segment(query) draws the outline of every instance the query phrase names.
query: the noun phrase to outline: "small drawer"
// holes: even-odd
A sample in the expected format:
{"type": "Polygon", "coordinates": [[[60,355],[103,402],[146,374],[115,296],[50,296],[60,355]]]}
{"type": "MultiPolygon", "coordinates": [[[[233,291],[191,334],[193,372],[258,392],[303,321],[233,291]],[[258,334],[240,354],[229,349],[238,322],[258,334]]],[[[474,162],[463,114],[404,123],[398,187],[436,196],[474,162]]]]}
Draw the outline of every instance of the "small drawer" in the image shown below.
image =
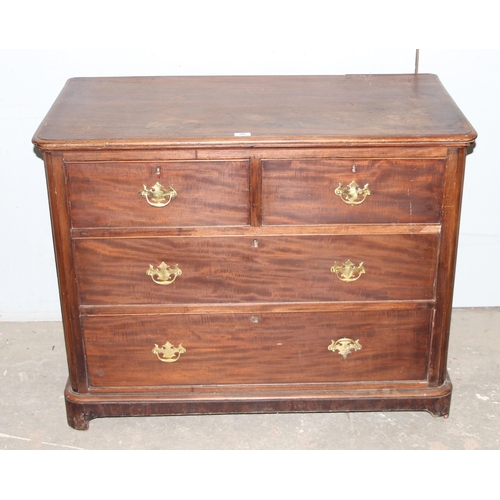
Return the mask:
{"type": "Polygon", "coordinates": [[[262,208],[264,225],[289,225],[367,223],[439,223],[441,215],[442,189],[445,161],[438,159],[365,159],[355,160],[305,159],[301,160],[266,160],[262,161],[263,177],[262,208]]]}
{"type": "Polygon", "coordinates": [[[159,162],[140,162],[72,163],[67,164],[68,187],[73,227],[173,227],[192,226],[249,225],[249,161],[163,161],[159,162]]]}
{"type": "Polygon", "coordinates": [[[299,314],[295,313],[275,313],[259,314],[257,309],[251,316],[243,314],[124,316],[105,317],[91,316],[82,318],[89,380],[92,387],[141,387],[240,384],[281,384],[404,381],[421,381],[426,379],[431,312],[428,308],[413,310],[329,312],[299,314]]]}
{"type": "Polygon", "coordinates": [[[75,240],[75,255],[76,273],[82,305],[229,303],[266,302],[401,300],[430,300],[434,298],[434,282],[436,271],[438,236],[434,234],[410,235],[394,234],[366,236],[349,235],[335,236],[202,237],[83,239],[75,240]]]}

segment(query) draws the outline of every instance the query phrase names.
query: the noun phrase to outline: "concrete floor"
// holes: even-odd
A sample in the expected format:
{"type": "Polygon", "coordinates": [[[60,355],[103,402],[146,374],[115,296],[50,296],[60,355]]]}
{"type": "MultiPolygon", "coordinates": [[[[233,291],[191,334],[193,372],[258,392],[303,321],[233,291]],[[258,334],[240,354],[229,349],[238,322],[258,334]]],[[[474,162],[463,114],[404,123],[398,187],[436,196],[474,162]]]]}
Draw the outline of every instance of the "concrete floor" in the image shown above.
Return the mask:
{"type": "Polygon", "coordinates": [[[44,323],[0,323],[0,449],[15,450],[85,449],[98,450],[344,450],[500,450],[500,308],[454,309],[449,358],[449,372],[454,388],[449,419],[435,418],[425,412],[239,415],[131,418],[104,418],[92,420],[88,431],[75,431],[66,424],[63,392],[67,377],[67,370],[61,324],[56,322],[44,323]]]}

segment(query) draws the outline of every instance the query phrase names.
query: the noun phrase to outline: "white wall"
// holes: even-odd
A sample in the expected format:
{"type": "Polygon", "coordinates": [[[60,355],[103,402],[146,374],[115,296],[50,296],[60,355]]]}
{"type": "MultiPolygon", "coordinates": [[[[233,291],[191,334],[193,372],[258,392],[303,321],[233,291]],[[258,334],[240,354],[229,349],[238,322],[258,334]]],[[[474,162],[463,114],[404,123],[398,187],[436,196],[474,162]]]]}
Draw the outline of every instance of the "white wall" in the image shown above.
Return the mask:
{"type": "MultiPolygon", "coordinates": [[[[214,40],[200,36],[195,43],[181,44],[177,50],[156,49],[126,50],[0,50],[0,237],[0,321],[57,320],[60,314],[47,199],[42,161],[33,152],[31,137],[67,79],[76,76],[104,76],[198,74],[318,74],[374,73],[410,73],[414,71],[415,49],[386,50],[363,48],[332,52],[330,46],[309,45],[303,42],[289,45],[276,41],[275,45],[254,43],[253,47],[236,45],[218,35],[214,40]]],[[[497,95],[500,87],[500,50],[442,50],[420,49],[420,72],[436,73],[479,133],[476,149],[468,159],[454,306],[464,307],[500,306],[500,265],[495,264],[500,252],[500,226],[498,216],[496,187],[500,184],[499,158],[495,151],[500,105],[497,95]]]]}
{"type": "Polygon", "coordinates": [[[498,262],[500,257],[500,196],[497,188],[500,184],[500,158],[497,153],[498,149],[498,133],[500,129],[500,50],[422,50],[420,70],[437,74],[449,92],[478,132],[474,153],[468,156],[462,208],[461,228],[455,288],[454,306],[466,307],[500,306],[500,266],[498,262]]]}

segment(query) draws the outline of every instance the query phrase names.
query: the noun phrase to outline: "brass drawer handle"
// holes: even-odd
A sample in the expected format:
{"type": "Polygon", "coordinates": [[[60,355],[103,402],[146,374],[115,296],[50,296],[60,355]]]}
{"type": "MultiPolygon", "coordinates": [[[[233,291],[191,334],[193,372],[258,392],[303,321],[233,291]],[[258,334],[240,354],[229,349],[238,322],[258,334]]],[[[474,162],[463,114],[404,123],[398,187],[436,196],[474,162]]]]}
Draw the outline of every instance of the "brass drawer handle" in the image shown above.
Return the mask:
{"type": "Polygon", "coordinates": [[[151,206],[156,207],[164,207],[168,205],[171,201],[171,200],[177,196],[177,193],[171,185],[166,190],[159,182],[155,182],[157,183],[149,189],[147,189],[146,185],[143,185],[143,189],[140,193],[147,201],[151,206]]]}
{"type": "Polygon", "coordinates": [[[176,278],[182,274],[182,270],[178,267],[178,263],[171,268],[163,262],[157,267],[159,268],[155,268],[151,264],[146,272],[146,275],[151,276],[152,280],[157,284],[162,285],[168,285],[174,282],[176,278]],[[155,275],[157,277],[155,280],[155,275]]]}
{"type": "Polygon", "coordinates": [[[366,273],[363,261],[357,267],[349,258],[344,264],[340,264],[336,261],[331,268],[331,272],[335,274],[339,280],[346,282],[352,282],[358,280],[361,276],[361,275],[366,273]]]}
{"type": "Polygon", "coordinates": [[[342,355],[346,360],[347,355],[352,351],[362,350],[361,344],[359,344],[359,340],[354,340],[347,338],[342,338],[336,341],[332,340],[330,344],[327,349],[333,352],[338,351],[340,355],[342,355]]]}
{"type": "Polygon", "coordinates": [[[371,192],[369,188],[369,184],[366,184],[362,189],[354,180],[344,188],[341,182],[335,190],[335,194],[341,198],[343,202],[352,206],[360,204],[364,202],[367,196],[371,195],[371,192]]]}
{"type": "Polygon", "coordinates": [[[178,360],[181,354],[185,353],[186,349],[182,346],[182,342],[178,347],[174,347],[171,343],[167,341],[161,348],[156,344],[152,351],[153,353],[157,355],[158,359],[163,362],[174,362],[178,360]]]}

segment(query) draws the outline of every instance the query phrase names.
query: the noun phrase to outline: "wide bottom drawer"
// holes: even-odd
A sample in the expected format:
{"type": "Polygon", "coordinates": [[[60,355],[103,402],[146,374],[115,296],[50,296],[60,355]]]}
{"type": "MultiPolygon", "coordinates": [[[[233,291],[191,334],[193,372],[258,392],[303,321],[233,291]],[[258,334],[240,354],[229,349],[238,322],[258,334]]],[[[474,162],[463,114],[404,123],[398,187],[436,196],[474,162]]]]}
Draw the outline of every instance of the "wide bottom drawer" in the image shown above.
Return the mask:
{"type": "Polygon", "coordinates": [[[294,384],[374,381],[398,381],[425,380],[427,373],[431,309],[426,307],[407,310],[305,313],[225,314],[203,314],[132,316],[89,316],[82,319],[90,386],[95,388],[132,387],[150,387],[179,385],[264,384],[294,384]]]}

